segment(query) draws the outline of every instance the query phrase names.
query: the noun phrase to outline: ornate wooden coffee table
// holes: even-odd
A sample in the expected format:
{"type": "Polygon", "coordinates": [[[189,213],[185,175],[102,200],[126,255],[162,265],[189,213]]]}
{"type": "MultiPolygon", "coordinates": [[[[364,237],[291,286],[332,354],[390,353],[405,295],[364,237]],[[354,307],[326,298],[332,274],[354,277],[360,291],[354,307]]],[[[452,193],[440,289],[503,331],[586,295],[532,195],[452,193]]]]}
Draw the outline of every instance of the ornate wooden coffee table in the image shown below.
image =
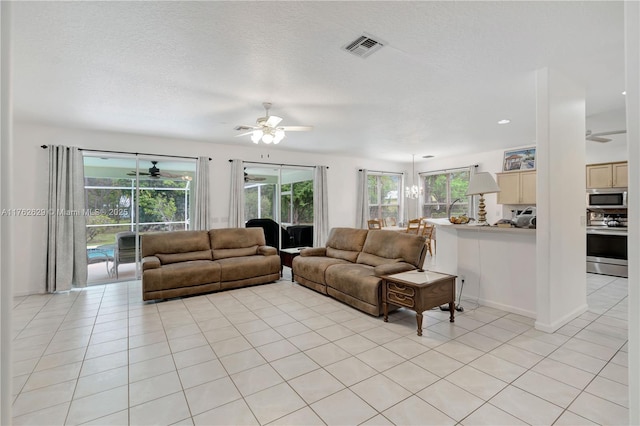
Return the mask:
{"type": "Polygon", "coordinates": [[[415,270],[391,275],[382,276],[383,282],[383,305],[384,321],[388,322],[388,305],[392,304],[411,309],[416,312],[417,328],[417,335],[422,337],[422,324],[424,311],[448,302],[450,314],[450,322],[454,322],[455,302],[455,280],[457,276],[435,272],[415,270]]]}

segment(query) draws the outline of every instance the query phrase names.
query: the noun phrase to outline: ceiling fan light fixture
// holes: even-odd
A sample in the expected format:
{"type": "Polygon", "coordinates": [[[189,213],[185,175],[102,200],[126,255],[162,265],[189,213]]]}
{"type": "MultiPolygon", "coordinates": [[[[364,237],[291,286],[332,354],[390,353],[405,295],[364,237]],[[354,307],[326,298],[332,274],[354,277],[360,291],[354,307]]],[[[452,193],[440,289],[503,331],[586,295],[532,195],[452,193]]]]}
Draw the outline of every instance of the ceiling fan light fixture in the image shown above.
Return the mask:
{"type": "Polygon", "coordinates": [[[263,135],[263,131],[261,130],[256,130],[252,133],[251,138],[252,142],[256,144],[258,144],[260,141],[263,135]]]}
{"type": "Polygon", "coordinates": [[[264,142],[266,144],[271,144],[274,140],[274,136],[269,133],[265,133],[262,137],[262,142],[264,142]]]}
{"type": "Polygon", "coordinates": [[[285,136],[285,131],[282,129],[276,129],[275,134],[273,141],[274,144],[278,144],[285,136]]]}

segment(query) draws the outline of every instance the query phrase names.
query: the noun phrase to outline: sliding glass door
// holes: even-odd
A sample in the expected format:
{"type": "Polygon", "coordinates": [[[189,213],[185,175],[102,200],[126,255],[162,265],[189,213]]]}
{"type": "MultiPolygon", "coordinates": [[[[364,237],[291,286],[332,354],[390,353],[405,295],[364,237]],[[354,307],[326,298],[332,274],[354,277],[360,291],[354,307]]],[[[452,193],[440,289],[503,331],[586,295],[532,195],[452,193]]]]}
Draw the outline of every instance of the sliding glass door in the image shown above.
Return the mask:
{"type": "Polygon", "coordinates": [[[87,241],[88,271],[88,283],[92,284],[139,278],[139,235],[143,233],[190,229],[190,219],[193,213],[192,192],[196,168],[195,160],[144,156],[91,153],[84,156],[87,241]]]}
{"type": "Polygon", "coordinates": [[[265,232],[268,244],[282,248],[313,245],[313,169],[284,166],[271,166],[246,164],[245,173],[245,185],[244,189],[245,209],[245,221],[248,226],[260,225],[264,227],[271,221],[284,230],[270,239],[266,227],[265,232]]]}

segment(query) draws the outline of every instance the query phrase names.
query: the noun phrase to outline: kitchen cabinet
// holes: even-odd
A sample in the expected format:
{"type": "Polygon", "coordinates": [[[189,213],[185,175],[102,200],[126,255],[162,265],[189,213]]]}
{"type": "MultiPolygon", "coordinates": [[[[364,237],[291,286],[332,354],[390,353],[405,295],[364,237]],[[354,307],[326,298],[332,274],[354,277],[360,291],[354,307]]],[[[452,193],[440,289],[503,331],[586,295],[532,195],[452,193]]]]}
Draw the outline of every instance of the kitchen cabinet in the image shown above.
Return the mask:
{"type": "Polygon", "coordinates": [[[519,204],[536,205],[536,171],[525,171],[523,172],[497,173],[497,183],[501,190],[497,196],[497,204],[519,204]]]}
{"type": "Polygon", "coordinates": [[[586,166],[586,177],[587,189],[614,188],[619,187],[623,188],[628,186],[628,162],[617,162],[613,163],[592,164],[586,166]]]}

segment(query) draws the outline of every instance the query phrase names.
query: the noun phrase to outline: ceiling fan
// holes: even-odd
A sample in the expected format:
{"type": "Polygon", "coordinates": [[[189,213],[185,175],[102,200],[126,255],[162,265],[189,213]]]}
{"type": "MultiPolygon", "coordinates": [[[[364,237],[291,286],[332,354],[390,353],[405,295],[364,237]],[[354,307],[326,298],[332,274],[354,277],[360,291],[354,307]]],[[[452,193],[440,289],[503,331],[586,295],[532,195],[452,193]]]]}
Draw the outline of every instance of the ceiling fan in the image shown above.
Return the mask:
{"type": "Polygon", "coordinates": [[[269,110],[273,104],[264,101],[263,105],[266,112],[264,117],[259,117],[256,121],[257,125],[254,126],[244,125],[235,126],[235,130],[244,131],[248,131],[235,136],[239,137],[249,135],[251,135],[251,140],[257,144],[261,141],[266,144],[278,144],[285,136],[285,131],[307,131],[312,129],[312,126],[277,126],[282,121],[281,117],[269,115],[269,110]]]}
{"type": "Polygon", "coordinates": [[[250,175],[246,172],[246,168],[245,167],[244,175],[244,179],[245,183],[252,182],[259,182],[264,181],[267,179],[265,177],[250,175]]]}
{"type": "Polygon", "coordinates": [[[603,143],[609,142],[613,139],[605,138],[604,138],[600,136],[605,136],[619,134],[625,134],[627,130],[618,130],[606,132],[592,133],[592,131],[591,130],[587,130],[586,135],[586,140],[598,142],[603,143]]]}
{"type": "MultiPolygon", "coordinates": [[[[162,172],[157,166],[158,161],[151,161],[152,165],[148,170],[148,172],[139,171],[137,175],[144,176],[148,176],[152,178],[157,179],[161,177],[172,179],[178,179],[190,181],[192,180],[192,177],[187,175],[180,175],[166,172],[162,172]]],[[[136,176],[136,171],[132,171],[126,174],[129,176],[136,176]]]]}

